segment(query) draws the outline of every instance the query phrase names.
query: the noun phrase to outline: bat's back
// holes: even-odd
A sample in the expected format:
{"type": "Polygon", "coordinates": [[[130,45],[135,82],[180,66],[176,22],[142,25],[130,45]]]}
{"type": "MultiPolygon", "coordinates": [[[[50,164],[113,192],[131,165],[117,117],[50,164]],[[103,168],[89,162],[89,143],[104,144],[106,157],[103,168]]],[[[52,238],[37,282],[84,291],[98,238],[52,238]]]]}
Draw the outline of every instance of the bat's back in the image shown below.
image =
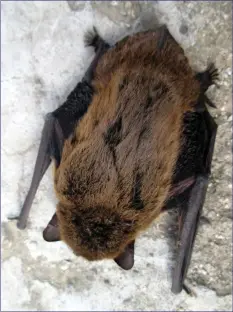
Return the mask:
{"type": "Polygon", "coordinates": [[[193,110],[199,94],[199,84],[196,80],[182,49],[169,34],[165,27],[158,30],[137,34],[121,41],[107,51],[98,64],[95,74],[93,85],[95,90],[92,102],[86,114],[77,127],[74,136],[65,143],[60,167],[55,175],[55,187],[60,203],[58,207],[58,216],[63,226],[61,233],[68,244],[74,247],[74,233],[77,232],[76,243],[76,250],[88,258],[98,258],[115,255],[141,230],[147,227],[160,212],[167,197],[180,147],[183,116],[186,111],[193,110]],[[79,248],[85,242],[85,252],[79,248]],[[89,250],[94,253],[90,256],[89,250]],[[97,230],[99,225],[101,229],[97,230]]]}

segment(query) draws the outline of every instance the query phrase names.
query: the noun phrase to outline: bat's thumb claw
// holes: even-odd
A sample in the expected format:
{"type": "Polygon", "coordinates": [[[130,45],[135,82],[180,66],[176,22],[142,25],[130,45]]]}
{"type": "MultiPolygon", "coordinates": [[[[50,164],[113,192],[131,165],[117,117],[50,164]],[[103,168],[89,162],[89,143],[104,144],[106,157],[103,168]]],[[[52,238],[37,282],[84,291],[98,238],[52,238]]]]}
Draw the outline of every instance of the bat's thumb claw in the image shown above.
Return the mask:
{"type": "Polygon", "coordinates": [[[12,220],[18,220],[19,218],[19,216],[8,216],[7,219],[11,221],[12,220]]]}

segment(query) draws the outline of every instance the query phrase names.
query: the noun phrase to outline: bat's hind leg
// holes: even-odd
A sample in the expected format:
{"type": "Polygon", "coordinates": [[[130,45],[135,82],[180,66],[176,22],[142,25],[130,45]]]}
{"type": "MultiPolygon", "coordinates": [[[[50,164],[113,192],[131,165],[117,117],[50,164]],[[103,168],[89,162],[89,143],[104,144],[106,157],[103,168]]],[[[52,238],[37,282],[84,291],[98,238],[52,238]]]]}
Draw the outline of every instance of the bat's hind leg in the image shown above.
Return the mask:
{"type": "Polygon", "coordinates": [[[90,83],[93,78],[94,72],[99,60],[102,56],[110,47],[110,45],[105,41],[102,38],[98,33],[95,27],[93,27],[93,30],[86,33],[84,37],[84,42],[86,46],[90,46],[94,47],[96,54],[91,64],[86,72],[84,76],[83,81],[90,83]]]}
{"type": "Polygon", "coordinates": [[[195,108],[197,112],[204,112],[205,110],[205,104],[206,104],[213,108],[216,108],[216,106],[205,94],[205,93],[211,85],[216,84],[216,81],[219,80],[219,75],[218,70],[212,62],[207,68],[205,71],[197,73],[196,75],[196,79],[200,82],[200,97],[195,108]]]}
{"type": "Polygon", "coordinates": [[[93,30],[87,31],[84,37],[84,40],[85,46],[93,46],[95,50],[96,53],[100,48],[104,48],[108,49],[110,47],[108,43],[98,34],[96,27],[93,27],[93,30]]]}

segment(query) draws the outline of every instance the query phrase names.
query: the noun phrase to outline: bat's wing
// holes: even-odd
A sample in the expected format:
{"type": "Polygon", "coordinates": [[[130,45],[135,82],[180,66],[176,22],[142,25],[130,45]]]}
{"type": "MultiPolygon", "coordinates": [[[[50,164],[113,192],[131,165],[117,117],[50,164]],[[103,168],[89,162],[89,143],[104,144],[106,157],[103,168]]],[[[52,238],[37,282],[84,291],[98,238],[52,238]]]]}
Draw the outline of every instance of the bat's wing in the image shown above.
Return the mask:
{"type": "Polygon", "coordinates": [[[215,140],[217,129],[217,124],[206,109],[203,114],[208,136],[203,162],[203,171],[197,174],[195,181],[187,195],[186,199],[187,201],[182,203],[179,213],[180,236],[178,254],[176,263],[173,274],[172,287],[172,293],[178,293],[182,291],[184,284],[184,280],[186,276],[188,267],[190,263],[192,251],[200,217],[206,194],[208,184],[208,180],[210,172],[215,140]]]}
{"type": "Polygon", "coordinates": [[[40,182],[44,175],[52,160],[54,160],[57,167],[60,165],[61,158],[64,142],[72,133],[78,120],[80,120],[87,110],[92,98],[93,91],[91,86],[86,82],[80,82],[69,96],[66,102],[54,112],[47,114],[42,133],[41,140],[32,179],[31,184],[19,216],[17,226],[21,229],[25,228],[31,206],[40,182]]]}
{"type": "Polygon", "coordinates": [[[40,182],[51,162],[52,157],[51,153],[52,151],[51,147],[57,150],[62,149],[63,140],[62,131],[57,123],[57,119],[51,114],[47,114],[46,118],[42,132],[41,140],[38,153],[31,183],[30,188],[28,192],[21,211],[18,219],[17,226],[20,229],[25,229],[27,221],[31,206],[37,190],[40,182]],[[58,134],[56,134],[56,127],[60,130],[58,134]],[[58,146],[55,146],[55,142],[58,142],[58,146]]]}
{"type": "MultiPolygon", "coordinates": [[[[18,219],[17,226],[20,229],[25,229],[31,206],[40,182],[50,164],[52,159],[55,161],[55,165],[58,167],[60,163],[64,142],[72,133],[77,123],[83,116],[86,112],[91,102],[93,91],[91,84],[91,79],[92,81],[94,71],[100,58],[109,47],[110,46],[100,38],[96,32],[93,35],[93,40],[99,38],[95,45],[97,51],[94,59],[87,70],[81,83],[80,81],[68,97],[66,102],[54,112],[47,114],[42,133],[41,140],[37,157],[31,184],[18,219]]],[[[48,241],[49,237],[47,237],[48,241]]]]}

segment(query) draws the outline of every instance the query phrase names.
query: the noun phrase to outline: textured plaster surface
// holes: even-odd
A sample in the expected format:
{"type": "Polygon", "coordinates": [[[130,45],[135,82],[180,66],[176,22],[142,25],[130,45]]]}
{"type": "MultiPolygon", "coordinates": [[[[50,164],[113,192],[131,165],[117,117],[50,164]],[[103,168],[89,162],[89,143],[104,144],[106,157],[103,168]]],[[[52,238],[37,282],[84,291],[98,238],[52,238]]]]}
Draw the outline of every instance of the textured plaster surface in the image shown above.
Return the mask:
{"type": "Polygon", "coordinates": [[[1,297],[2,311],[36,311],[131,310],[228,311],[232,311],[232,160],[231,155],[232,137],[231,133],[232,117],[231,96],[232,82],[232,3],[227,1],[215,2],[182,1],[126,2],[52,2],[1,2],[2,16],[1,68],[2,72],[1,114],[2,124],[2,181],[1,185],[2,245],[2,293],[1,297]],[[176,296],[171,293],[171,270],[174,264],[174,215],[165,215],[137,240],[134,267],[131,271],[122,271],[112,260],[90,263],[81,258],[75,257],[63,243],[46,243],[41,236],[43,230],[55,210],[56,200],[53,192],[51,167],[42,180],[32,207],[27,229],[23,231],[17,230],[15,221],[9,221],[7,218],[18,215],[29,187],[45,115],[60,105],[82,76],[93,56],[93,50],[83,46],[83,33],[95,24],[102,36],[111,44],[128,33],[154,26],[159,22],[165,22],[176,40],[182,45],[194,68],[203,69],[209,61],[214,61],[220,72],[219,88],[211,87],[209,94],[219,108],[212,112],[219,125],[213,162],[212,173],[200,228],[197,238],[187,282],[197,296],[191,297],[184,292],[176,296]]]}

